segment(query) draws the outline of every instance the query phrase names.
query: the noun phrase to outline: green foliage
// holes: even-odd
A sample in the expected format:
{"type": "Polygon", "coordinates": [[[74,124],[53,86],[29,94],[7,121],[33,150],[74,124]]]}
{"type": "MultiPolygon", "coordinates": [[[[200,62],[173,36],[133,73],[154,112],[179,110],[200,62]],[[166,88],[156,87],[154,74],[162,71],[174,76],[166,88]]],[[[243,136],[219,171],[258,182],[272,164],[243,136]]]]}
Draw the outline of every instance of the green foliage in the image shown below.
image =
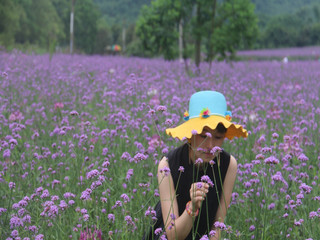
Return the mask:
{"type": "Polygon", "coordinates": [[[281,16],[276,17],[271,20],[266,26],[265,30],[262,32],[258,42],[259,46],[262,46],[270,48],[278,47],[299,46],[303,46],[320,44],[320,33],[319,29],[320,15],[320,4],[316,5],[313,5],[302,8],[298,11],[292,14],[281,16]]]}
{"type": "Polygon", "coordinates": [[[257,23],[257,19],[254,13],[254,5],[251,4],[249,0],[244,0],[240,1],[234,0],[236,1],[226,1],[224,4],[220,5],[218,10],[220,14],[217,17],[218,26],[216,28],[213,37],[209,40],[213,41],[214,51],[219,54],[222,59],[226,58],[229,55],[232,59],[235,55],[235,50],[243,48],[248,48],[252,46],[256,38],[258,31],[257,23]]]}
{"type": "MultiPolygon", "coordinates": [[[[141,38],[144,49],[150,51],[154,54],[163,54],[164,58],[169,60],[177,57],[178,41],[178,26],[181,20],[183,21],[183,37],[185,44],[184,48],[191,43],[195,44],[194,49],[196,65],[198,66],[200,59],[200,51],[203,41],[206,46],[206,51],[210,56],[209,62],[213,56],[218,54],[223,58],[229,55],[233,56],[236,49],[242,46],[251,46],[257,34],[257,20],[254,14],[254,7],[249,0],[245,0],[237,1],[233,0],[229,1],[217,1],[215,6],[212,1],[198,1],[188,0],[180,1],[158,0],[152,2],[151,6],[145,6],[142,11],[137,23],[137,35],[141,38]]],[[[187,55],[185,50],[184,55],[187,55]]]]}
{"type": "MultiPolygon", "coordinates": [[[[45,49],[50,52],[50,56],[55,50],[56,46],[60,46],[65,47],[69,45],[70,29],[70,21],[71,1],[59,0],[0,0],[0,44],[8,48],[22,46],[26,49],[35,47],[39,49],[45,49]]],[[[106,33],[106,28],[102,29],[98,24],[98,20],[100,16],[100,12],[94,4],[92,0],[82,0],[80,1],[75,1],[74,29],[75,43],[75,47],[82,52],[88,53],[92,53],[102,48],[95,47],[97,37],[102,41],[101,36],[106,33]]]]}
{"type": "Polygon", "coordinates": [[[99,11],[91,0],[82,0],[80,1],[76,1],[75,8],[74,26],[75,26],[74,30],[74,34],[75,44],[76,48],[79,48],[90,54],[94,52],[94,44],[96,40],[97,28],[97,24],[99,17],[99,11]]]}
{"type": "Polygon", "coordinates": [[[177,55],[177,40],[178,38],[177,23],[179,19],[179,10],[176,3],[170,0],[159,0],[157,1],[153,1],[150,6],[144,6],[142,9],[141,14],[137,21],[137,34],[142,41],[142,45],[145,51],[149,51],[154,55],[163,54],[164,58],[169,60],[174,59],[177,55]]]}
{"type": "Polygon", "coordinates": [[[62,22],[62,28],[63,36],[58,37],[58,41],[62,47],[63,46],[69,45],[70,27],[70,18],[71,4],[70,0],[66,1],[67,0],[51,0],[54,7],[55,7],[56,11],[62,22]]]}
{"type": "Polygon", "coordinates": [[[14,41],[14,36],[15,32],[19,29],[19,23],[18,21],[19,17],[19,13],[23,9],[19,8],[18,8],[17,4],[13,1],[9,0],[0,0],[0,45],[9,45],[13,43],[14,41]]]}
{"type": "MultiPolygon", "coordinates": [[[[106,47],[115,44],[121,45],[125,55],[132,54],[136,56],[163,56],[167,59],[173,59],[178,57],[178,32],[180,20],[183,24],[183,58],[189,58],[195,54],[196,61],[200,61],[200,56],[206,55],[206,60],[211,61],[215,56],[226,57],[233,57],[237,49],[249,49],[255,43],[254,48],[303,46],[319,44],[320,0],[272,0],[268,1],[260,0],[156,0],[107,0],[75,0],[74,29],[74,47],[76,51],[88,53],[105,53],[106,47]],[[122,32],[126,32],[126,37],[123,43],[122,32]],[[256,26],[257,22],[259,26],[259,34],[256,26]],[[254,12],[258,17],[258,22],[254,15],[254,12]],[[254,41],[258,35],[258,42],[254,41]]],[[[48,51],[53,53],[57,47],[68,52],[70,41],[70,22],[71,0],[0,0],[0,45],[8,49],[18,48],[25,49],[36,49],[42,52],[48,51]]]]}
{"type": "Polygon", "coordinates": [[[145,5],[150,5],[151,0],[134,0],[136,1],[128,0],[107,0],[109,1],[101,0],[94,0],[95,4],[98,6],[101,11],[102,14],[105,18],[109,26],[116,25],[121,25],[128,26],[131,24],[136,22],[138,16],[142,6],[145,5]]]}
{"type": "Polygon", "coordinates": [[[20,24],[21,28],[17,31],[16,36],[16,42],[21,43],[25,42],[42,46],[49,47],[51,39],[53,41],[58,38],[62,36],[62,23],[53,5],[50,0],[39,0],[25,1],[21,0],[20,3],[24,11],[24,13],[20,15],[20,24]]]}
{"type": "Polygon", "coordinates": [[[282,1],[276,0],[267,0],[269,1],[261,0],[251,0],[252,3],[255,4],[256,8],[256,12],[259,17],[259,20],[261,15],[268,16],[268,18],[272,18],[276,16],[291,14],[293,12],[297,11],[297,10],[306,6],[309,6],[315,3],[319,3],[319,0],[280,0],[282,1]]]}
{"type": "Polygon", "coordinates": [[[99,18],[97,24],[97,33],[94,46],[94,52],[97,53],[102,53],[104,52],[107,45],[111,45],[112,43],[112,32],[110,28],[107,24],[106,22],[103,18],[99,18]]]}

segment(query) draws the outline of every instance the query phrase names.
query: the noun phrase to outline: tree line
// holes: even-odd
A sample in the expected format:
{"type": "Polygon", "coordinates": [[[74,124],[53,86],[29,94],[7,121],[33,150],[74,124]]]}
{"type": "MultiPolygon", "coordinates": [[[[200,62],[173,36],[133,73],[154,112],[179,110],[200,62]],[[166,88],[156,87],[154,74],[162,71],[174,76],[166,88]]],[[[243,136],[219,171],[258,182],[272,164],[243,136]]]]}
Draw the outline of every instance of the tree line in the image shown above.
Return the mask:
{"type": "MultiPolygon", "coordinates": [[[[123,54],[148,57],[161,56],[167,59],[181,58],[186,59],[191,57],[195,59],[196,63],[202,60],[212,61],[214,59],[232,58],[235,54],[236,50],[252,48],[271,48],[297,46],[316,45],[320,44],[320,3],[309,4],[295,12],[285,15],[269,17],[255,13],[255,4],[261,3],[257,0],[154,0],[140,9],[141,4],[146,4],[148,0],[139,0],[136,5],[129,5],[130,1],[125,1],[126,7],[120,4],[106,3],[100,0],[75,0],[74,11],[74,47],[76,52],[90,54],[104,54],[110,46],[117,44],[122,46],[123,54]],[[107,6],[122,6],[122,8],[108,9],[108,14],[122,15],[122,21],[110,21],[106,14],[107,6]],[[134,14],[140,12],[139,17],[133,22],[134,16],[124,16],[131,9],[134,14]]],[[[52,51],[61,51],[68,52],[70,41],[70,24],[71,0],[0,0],[0,45],[10,50],[14,48],[43,50],[43,52],[52,51]]]]}
{"type": "Polygon", "coordinates": [[[259,36],[256,43],[256,48],[268,48],[291,47],[298,47],[316,45],[320,45],[320,3],[314,4],[307,5],[292,13],[274,17],[267,22],[265,22],[261,28],[259,36]]]}
{"type": "MultiPolygon", "coordinates": [[[[16,48],[25,49],[34,49],[45,52],[53,48],[56,50],[68,52],[70,43],[70,16],[72,0],[0,0],[0,45],[8,49],[16,48]]],[[[98,7],[93,0],[75,0],[74,9],[74,47],[76,52],[90,54],[100,54],[105,53],[107,45],[118,44],[122,45],[121,38],[122,26],[118,24],[109,25],[104,18],[98,7]]],[[[126,25],[126,42],[131,43],[134,37],[134,23],[126,25]]]]}

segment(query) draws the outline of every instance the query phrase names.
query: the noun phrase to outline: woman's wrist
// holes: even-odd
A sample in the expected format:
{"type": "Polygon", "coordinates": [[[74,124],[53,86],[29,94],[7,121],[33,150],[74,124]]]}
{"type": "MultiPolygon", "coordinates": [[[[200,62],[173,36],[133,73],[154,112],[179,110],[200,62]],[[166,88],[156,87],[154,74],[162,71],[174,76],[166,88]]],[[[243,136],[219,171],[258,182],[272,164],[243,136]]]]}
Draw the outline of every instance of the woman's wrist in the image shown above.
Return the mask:
{"type": "Polygon", "coordinates": [[[199,209],[196,210],[196,212],[193,208],[193,204],[190,200],[186,205],[186,211],[188,214],[189,215],[193,217],[194,217],[198,216],[199,212],[199,209]]]}

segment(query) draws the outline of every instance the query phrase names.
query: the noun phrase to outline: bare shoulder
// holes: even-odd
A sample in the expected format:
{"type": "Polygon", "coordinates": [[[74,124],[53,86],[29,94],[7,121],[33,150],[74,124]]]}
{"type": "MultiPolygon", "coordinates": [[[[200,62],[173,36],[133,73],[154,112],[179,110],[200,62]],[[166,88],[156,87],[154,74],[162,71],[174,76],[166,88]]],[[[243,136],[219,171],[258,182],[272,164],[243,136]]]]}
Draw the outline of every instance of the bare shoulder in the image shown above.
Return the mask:
{"type": "Polygon", "coordinates": [[[230,155],[230,161],[229,165],[228,172],[236,173],[237,171],[237,160],[233,157],[235,156],[230,155]]]}
{"type": "Polygon", "coordinates": [[[237,160],[233,157],[235,156],[230,155],[230,165],[237,167],[237,160]]]}
{"type": "Polygon", "coordinates": [[[170,171],[168,160],[168,158],[167,157],[163,157],[160,161],[158,165],[158,178],[162,178],[166,176],[168,176],[168,174],[170,171]]]}
{"type": "Polygon", "coordinates": [[[168,158],[164,156],[160,161],[158,165],[158,171],[164,168],[165,167],[169,167],[168,158]]]}

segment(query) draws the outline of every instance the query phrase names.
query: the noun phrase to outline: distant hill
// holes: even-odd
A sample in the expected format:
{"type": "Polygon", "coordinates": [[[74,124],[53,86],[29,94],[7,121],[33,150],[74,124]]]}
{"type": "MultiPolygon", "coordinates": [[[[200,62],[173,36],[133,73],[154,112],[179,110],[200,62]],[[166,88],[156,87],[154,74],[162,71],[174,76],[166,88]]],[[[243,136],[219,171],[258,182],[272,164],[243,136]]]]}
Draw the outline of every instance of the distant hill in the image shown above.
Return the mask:
{"type": "Polygon", "coordinates": [[[146,4],[149,5],[152,0],[94,0],[94,1],[100,10],[105,19],[109,25],[119,24],[120,25],[124,24],[127,25],[134,23],[139,15],[141,7],[146,4]]]}
{"type": "MultiPolygon", "coordinates": [[[[152,0],[94,0],[101,12],[104,17],[110,25],[117,24],[123,25],[123,23],[127,25],[135,22],[139,14],[141,7],[146,4],[149,5],[152,0]]],[[[320,3],[320,0],[251,0],[257,6],[255,11],[258,16],[260,20],[260,24],[263,25],[268,21],[275,16],[291,14],[299,10],[300,8],[317,3],[320,3]]]]}
{"type": "Polygon", "coordinates": [[[255,11],[259,19],[259,23],[260,29],[261,31],[268,23],[268,22],[278,16],[288,15],[292,15],[299,11],[299,10],[307,8],[316,4],[320,4],[320,0],[251,0],[255,5],[255,11]]]}
{"type": "Polygon", "coordinates": [[[263,15],[273,17],[273,16],[290,14],[298,10],[303,7],[317,3],[320,3],[320,0],[250,0],[255,4],[256,8],[256,11],[257,15],[263,15]]]}

